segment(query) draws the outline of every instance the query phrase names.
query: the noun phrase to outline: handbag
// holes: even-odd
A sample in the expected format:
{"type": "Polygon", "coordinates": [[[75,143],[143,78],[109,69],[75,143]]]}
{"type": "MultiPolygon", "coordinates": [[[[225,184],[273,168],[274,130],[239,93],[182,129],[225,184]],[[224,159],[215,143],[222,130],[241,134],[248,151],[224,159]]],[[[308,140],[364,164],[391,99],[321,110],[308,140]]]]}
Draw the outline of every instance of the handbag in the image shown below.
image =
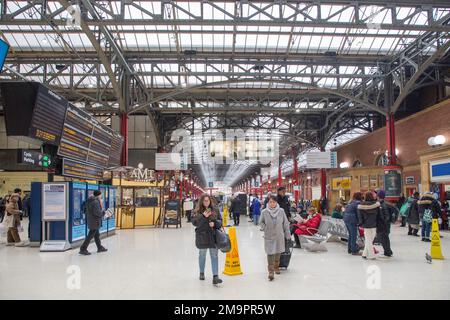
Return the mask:
{"type": "Polygon", "coordinates": [[[231,251],[231,242],[228,234],[223,229],[215,229],[215,236],[216,248],[220,250],[222,252],[226,253],[231,251]]]}

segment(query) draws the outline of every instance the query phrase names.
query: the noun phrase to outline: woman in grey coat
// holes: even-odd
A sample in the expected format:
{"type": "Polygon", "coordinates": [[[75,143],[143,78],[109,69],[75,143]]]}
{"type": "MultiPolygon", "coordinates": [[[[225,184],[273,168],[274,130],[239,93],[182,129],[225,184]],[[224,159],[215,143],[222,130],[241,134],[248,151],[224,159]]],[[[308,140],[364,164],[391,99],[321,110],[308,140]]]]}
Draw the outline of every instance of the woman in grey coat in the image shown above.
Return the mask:
{"type": "Polygon", "coordinates": [[[260,221],[261,229],[264,233],[265,250],[267,255],[269,276],[268,277],[271,282],[274,278],[274,273],[280,274],[279,267],[281,253],[285,251],[285,240],[290,240],[291,238],[289,228],[289,223],[284,210],[278,205],[276,196],[270,195],[267,207],[262,211],[260,221]]]}

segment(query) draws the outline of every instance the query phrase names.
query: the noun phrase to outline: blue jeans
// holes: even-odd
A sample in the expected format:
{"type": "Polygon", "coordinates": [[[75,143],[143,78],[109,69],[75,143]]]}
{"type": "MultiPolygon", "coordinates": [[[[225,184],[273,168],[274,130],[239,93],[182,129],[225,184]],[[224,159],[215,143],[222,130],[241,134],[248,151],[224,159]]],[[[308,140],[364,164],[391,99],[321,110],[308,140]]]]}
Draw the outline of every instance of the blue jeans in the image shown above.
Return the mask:
{"type": "Polygon", "coordinates": [[[218,249],[212,248],[208,248],[210,249],[199,249],[199,261],[200,273],[204,273],[205,268],[206,256],[207,250],[209,250],[210,254],[213,276],[218,276],[218,249]]]}
{"type": "Polygon", "coordinates": [[[356,223],[346,222],[345,223],[349,234],[348,245],[348,252],[351,253],[357,253],[359,252],[359,248],[357,244],[358,227],[356,223]]]}
{"type": "Polygon", "coordinates": [[[261,215],[253,215],[253,222],[256,226],[257,225],[259,224],[260,216],[261,215]]]}
{"type": "Polygon", "coordinates": [[[423,219],[422,222],[422,228],[421,232],[422,238],[425,238],[430,239],[430,235],[432,223],[430,222],[425,222],[423,219]]]}

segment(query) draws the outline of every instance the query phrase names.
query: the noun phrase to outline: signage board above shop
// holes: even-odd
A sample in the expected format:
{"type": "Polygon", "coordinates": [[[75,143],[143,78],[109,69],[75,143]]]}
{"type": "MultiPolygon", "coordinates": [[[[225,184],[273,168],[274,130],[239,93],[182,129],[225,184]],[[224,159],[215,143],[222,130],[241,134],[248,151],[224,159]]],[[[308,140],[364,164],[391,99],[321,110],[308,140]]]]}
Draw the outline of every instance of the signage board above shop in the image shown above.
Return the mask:
{"type": "Polygon", "coordinates": [[[310,152],[306,153],[306,168],[311,169],[322,169],[337,168],[337,153],[335,152],[326,151],[324,152],[310,152]]]}
{"type": "Polygon", "coordinates": [[[188,154],[172,153],[155,153],[155,170],[165,170],[169,171],[180,170],[188,170],[188,163],[187,159],[188,154]]]}

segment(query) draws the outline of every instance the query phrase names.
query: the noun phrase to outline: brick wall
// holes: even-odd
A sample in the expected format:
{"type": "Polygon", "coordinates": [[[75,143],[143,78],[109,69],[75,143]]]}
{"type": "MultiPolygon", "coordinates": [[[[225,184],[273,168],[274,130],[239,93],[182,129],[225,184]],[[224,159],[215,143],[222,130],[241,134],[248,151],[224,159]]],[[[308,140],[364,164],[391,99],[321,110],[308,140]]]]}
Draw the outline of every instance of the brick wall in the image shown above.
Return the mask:
{"type": "MultiPolygon", "coordinates": [[[[446,145],[450,144],[450,98],[440,103],[416,114],[396,122],[396,146],[399,152],[398,157],[400,165],[405,166],[421,163],[416,151],[429,148],[427,141],[429,137],[440,134],[446,136],[446,145]]],[[[346,161],[351,167],[356,160],[360,160],[364,166],[375,166],[377,157],[386,150],[386,131],[384,127],[378,130],[361,138],[336,148],[339,163],[346,161]]]]}

